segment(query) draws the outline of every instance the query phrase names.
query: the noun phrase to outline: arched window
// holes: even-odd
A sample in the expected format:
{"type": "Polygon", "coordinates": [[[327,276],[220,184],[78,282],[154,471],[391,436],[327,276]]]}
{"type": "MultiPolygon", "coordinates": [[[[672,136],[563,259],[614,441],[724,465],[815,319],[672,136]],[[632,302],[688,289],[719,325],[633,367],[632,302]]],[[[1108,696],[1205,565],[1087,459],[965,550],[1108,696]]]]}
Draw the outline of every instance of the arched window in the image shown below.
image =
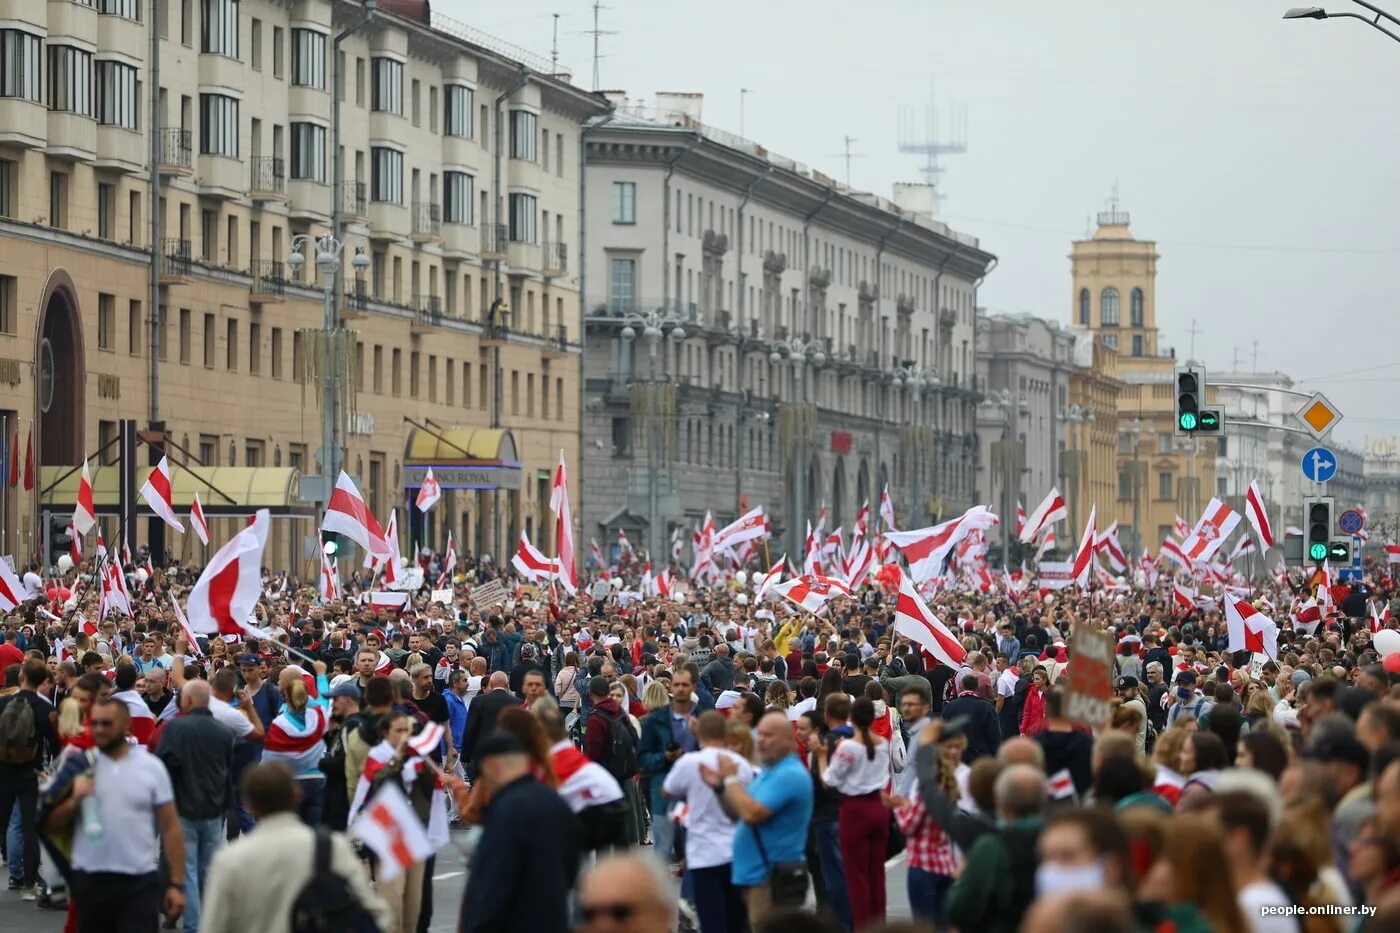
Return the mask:
{"type": "Polygon", "coordinates": [[[1080,290],[1079,299],[1079,324],[1085,326],[1090,326],[1090,307],[1091,301],[1089,289],[1085,288],[1080,290]]]}
{"type": "Polygon", "coordinates": [[[1130,323],[1132,327],[1142,327],[1144,323],[1144,297],[1141,288],[1134,288],[1131,293],[1130,300],[1130,323]]]}
{"type": "Polygon", "coordinates": [[[1116,288],[1108,287],[1101,292],[1101,316],[1100,327],[1115,327],[1119,326],[1120,308],[1120,297],[1116,288]]]}

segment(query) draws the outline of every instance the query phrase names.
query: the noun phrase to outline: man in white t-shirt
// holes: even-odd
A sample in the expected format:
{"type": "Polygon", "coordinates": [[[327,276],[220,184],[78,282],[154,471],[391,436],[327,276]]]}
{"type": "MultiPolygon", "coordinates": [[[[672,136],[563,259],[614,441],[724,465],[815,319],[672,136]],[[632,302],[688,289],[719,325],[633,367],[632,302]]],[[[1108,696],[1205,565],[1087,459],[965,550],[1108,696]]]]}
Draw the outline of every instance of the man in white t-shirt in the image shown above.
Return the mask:
{"type": "Polygon", "coordinates": [[[40,567],[39,562],[31,562],[21,581],[25,589],[25,602],[41,599],[45,596],[43,580],[39,573],[40,567]]]}
{"type": "Polygon", "coordinates": [[[1254,933],[1297,933],[1296,919],[1277,911],[1265,914],[1263,909],[1289,907],[1293,901],[1267,874],[1269,843],[1273,832],[1272,815],[1269,803],[1258,794],[1243,790],[1232,790],[1212,794],[1206,809],[1220,824],[1233,873],[1237,902],[1246,922],[1254,933]]]}
{"type": "MultiPolygon", "coordinates": [[[[741,890],[731,882],[731,868],[735,822],[726,815],[714,791],[703,779],[700,772],[701,766],[715,769],[720,758],[727,758],[735,763],[737,780],[746,784],[753,778],[750,762],[725,748],[726,721],[720,713],[712,710],[701,714],[695,721],[699,749],[680,756],[667,774],[663,786],[663,794],[668,798],[685,799],[687,806],[685,850],[686,867],[691,876],[700,930],[747,930],[747,914],[741,890]]],[[[653,819],[665,819],[665,814],[653,814],[653,819]]]]}
{"type": "Polygon", "coordinates": [[[92,703],[89,723],[96,748],[91,775],[74,777],[66,797],[49,811],[45,824],[51,829],[73,826],[73,845],[69,883],[79,929],[152,930],[157,912],[172,920],[185,908],[184,845],[170,778],[164,764],[144,748],[127,743],[130,714],[124,701],[105,697],[92,703]],[[157,868],[162,851],[171,874],[163,891],[157,868]],[[83,803],[88,797],[96,806],[83,803]]]}

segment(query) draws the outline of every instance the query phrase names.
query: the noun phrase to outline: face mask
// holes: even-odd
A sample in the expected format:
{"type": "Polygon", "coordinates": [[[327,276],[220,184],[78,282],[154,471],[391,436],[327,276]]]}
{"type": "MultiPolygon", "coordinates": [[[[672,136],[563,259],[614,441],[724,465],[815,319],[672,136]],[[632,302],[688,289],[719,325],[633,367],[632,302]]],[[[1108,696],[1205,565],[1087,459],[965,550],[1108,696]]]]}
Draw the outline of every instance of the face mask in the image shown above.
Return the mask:
{"type": "Polygon", "coordinates": [[[1099,861],[1085,866],[1064,866],[1051,863],[1042,863],[1036,870],[1036,894],[1040,896],[1101,890],[1104,885],[1104,867],[1099,861]]]}
{"type": "Polygon", "coordinates": [[[1192,688],[1187,687],[1179,687],[1176,692],[1178,697],[1183,700],[1186,700],[1191,698],[1193,694],[1192,688]]]}

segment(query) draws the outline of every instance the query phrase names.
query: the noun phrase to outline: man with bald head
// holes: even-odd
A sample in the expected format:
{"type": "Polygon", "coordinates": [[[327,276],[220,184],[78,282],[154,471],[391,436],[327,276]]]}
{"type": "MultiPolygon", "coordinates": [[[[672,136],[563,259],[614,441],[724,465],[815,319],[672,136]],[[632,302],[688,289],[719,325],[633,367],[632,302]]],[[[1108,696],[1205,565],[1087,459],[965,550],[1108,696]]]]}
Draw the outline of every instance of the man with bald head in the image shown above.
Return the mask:
{"type": "Polygon", "coordinates": [[[1032,766],[1043,772],[1045,767],[1045,758],[1044,751],[1041,745],[1033,739],[1021,736],[1017,736],[1004,742],[997,751],[997,759],[1004,765],[1020,764],[1032,766]]]}
{"type": "Polygon", "coordinates": [[[757,729],[758,754],[765,768],[746,786],[739,780],[737,767],[731,759],[719,758],[716,769],[701,766],[700,773],[740,824],[733,839],[732,883],[744,890],[750,924],[757,924],[769,911],[779,907],[800,907],[806,899],[806,874],[781,872],[776,886],[769,881],[775,865],[803,863],[814,796],[811,778],[797,754],[796,738],[785,712],[772,712],[760,718],[757,729]]]}
{"type": "Polygon", "coordinates": [[[1037,847],[1046,801],[1046,780],[1043,772],[1028,764],[1010,764],[998,775],[995,786],[995,798],[1001,830],[979,837],[968,853],[963,872],[951,889],[947,903],[947,921],[959,929],[991,932],[1016,930],[1035,896],[1035,874],[1037,866],[1037,847]]]}
{"type": "Polygon", "coordinates": [[[672,884],[657,860],[634,854],[606,856],[582,877],[578,889],[577,902],[583,925],[576,927],[576,933],[650,933],[673,930],[677,909],[672,884]]]}
{"type": "Polygon", "coordinates": [[[214,718],[210,708],[211,690],[207,680],[190,680],[182,687],[179,698],[180,714],[168,722],[161,731],[156,753],[167,768],[174,791],[176,808],[185,844],[184,889],[186,904],[183,919],[184,933],[194,933],[198,929],[202,894],[210,863],[224,840],[224,815],[229,807],[235,738],[233,729],[214,718]]]}
{"type": "Polygon", "coordinates": [[[486,690],[471,703],[467,713],[467,721],[463,736],[462,759],[468,763],[469,774],[474,777],[477,764],[475,750],[480,739],[493,731],[500,712],[506,708],[519,705],[519,699],[509,691],[509,675],[503,671],[497,671],[490,675],[486,690]]]}

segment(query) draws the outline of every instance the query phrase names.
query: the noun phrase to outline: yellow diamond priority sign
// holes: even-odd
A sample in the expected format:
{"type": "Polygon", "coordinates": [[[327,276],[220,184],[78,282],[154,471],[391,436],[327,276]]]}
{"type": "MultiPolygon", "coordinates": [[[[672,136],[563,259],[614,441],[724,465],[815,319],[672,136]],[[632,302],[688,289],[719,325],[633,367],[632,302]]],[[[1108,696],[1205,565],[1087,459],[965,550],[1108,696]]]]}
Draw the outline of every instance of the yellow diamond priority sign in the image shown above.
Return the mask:
{"type": "Polygon", "coordinates": [[[1322,440],[1342,419],[1342,413],[1321,393],[1316,393],[1295,412],[1295,416],[1305,429],[1317,439],[1322,440]]]}

